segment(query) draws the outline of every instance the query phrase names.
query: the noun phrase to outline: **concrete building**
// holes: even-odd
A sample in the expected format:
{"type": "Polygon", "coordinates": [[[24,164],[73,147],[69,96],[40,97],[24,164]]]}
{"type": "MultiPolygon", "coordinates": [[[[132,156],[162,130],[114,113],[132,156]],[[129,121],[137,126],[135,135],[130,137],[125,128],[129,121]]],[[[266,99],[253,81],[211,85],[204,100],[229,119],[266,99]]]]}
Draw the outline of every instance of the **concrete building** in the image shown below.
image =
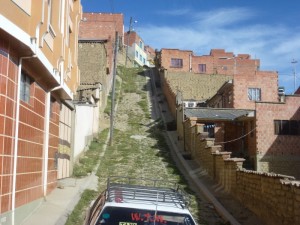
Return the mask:
{"type": "Polygon", "coordinates": [[[134,31],[129,31],[124,34],[124,43],[128,49],[126,53],[127,55],[127,62],[130,61],[129,63],[130,63],[135,67],[142,66],[147,65],[145,66],[150,66],[150,62],[149,62],[147,57],[148,57],[144,42],[138,34],[134,31]]]}
{"type": "Polygon", "coordinates": [[[69,176],[69,161],[71,153],[71,108],[67,101],[72,100],[80,79],[80,74],[77,63],[77,46],[78,28],[82,12],[80,1],[38,1],[4,0],[0,9],[0,153],[0,224],[19,224],[22,219],[40,203],[38,202],[56,187],[58,177],[69,176]]]}

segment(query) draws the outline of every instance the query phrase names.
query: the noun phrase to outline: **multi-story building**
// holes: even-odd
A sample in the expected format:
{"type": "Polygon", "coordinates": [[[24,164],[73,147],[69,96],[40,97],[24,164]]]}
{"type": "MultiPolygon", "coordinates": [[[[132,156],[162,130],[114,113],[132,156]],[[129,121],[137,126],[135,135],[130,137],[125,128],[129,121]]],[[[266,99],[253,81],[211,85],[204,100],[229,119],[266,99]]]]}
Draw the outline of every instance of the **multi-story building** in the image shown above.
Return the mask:
{"type": "Polygon", "coordinates": [[[190,148],[188,135],[184,130],[182,124],[187,117],[192,117],[195,122],[204,124],[204,128],[210,138],[214,138],[216,144],[222,146],[222,150],[232,152],[232,157],[243,157],[247,159],[244,165],[259,171],[281,173],[299,178],[300,164],[299,137],[299,108],[300,104],[298,95],[285,96],[283,91],[278,86],[278,73],[274,71],[260,71],[260,60],[252,58],[247,54],[240,54],[236,56],[221,49],[212,49],[209,56],[194,56],[191,51],[168,49],[162,49],[158,54],[156,63],[160,66],[161,72],[167,80],[163,88],[168,100],[173,98],[173,103],[168,102],[171,109],[177,107],[176,113],[172,113],[177,117],[177,128],[180,137],[187,141],[186,147],[190,148]],[[209,89],[201,95],[207,97],[193,100],[204,101],[209,108],[182,107],[175,103],[176,93],[180,90],[181,105],[184,99],[190,98],[187,93],[202,93],[206,88],[204,84],[200,85],[198,79],[207,79],[207,75],[217,83],[222,75],[232,77],[219,86],[214,95],[210,95],[209,89]],[[193,81],[194,79],[195,86],[189,85],[188,89],[184,88],[184,83],[193,81]],[[172,82],[172,72],[174,78],[172,82]]]}
{"type": "Polygon", "coordinates": [[[249,73],[254,71],[258,71],[260,66],[260,60],[256,59],[251,59],[250,54],[241,54],[235,55],[231,52],[227,52],[223,49],[212,49],[209,55],[196,56],[191,50],[168,49],[164,48],[157,52],[156,59],[156,65],[160,68],[166,69],[170,72],[190,72],[202,74],[218,74],[231,75],[236,74],[249,73]]]}
{"type": "Polygon", "coordinates": [[[138,34],[134,31],[129,31],[124,34],[124,45],[125,43],[127,49],[126,52],[126,58],[129,59],[130,59],[131,63],[134,67],[142,66],[147,65],[145,66],[149,66],[149,62],[147,58],[147,53],[145,49],[145,44],[144,42],[138,34]]]}
{"type": "Polygon", "coordinates": [[[154,62],[156,54],[155,51],[151,46],[147,45],[145,47],[145,51],[147,55],[147,59],[149,63],[149,64],[150,67],[154,67],[155,66],[155,62],[154,62]]]}
{"type": "Polygon", "coordinates": [[[1,224],[19,224],[23,217],[36,206],[38,202],[56,187],[58,177],[68,176],[69,162],[71,151],[71,108],[67,101],[72,99],[80,80],[80,74],[77,63],[78,26],[81,19],[82,8],[79,0],[65,1],[2,0],[0,10],[0,166],[0,210],[1,224]]]}

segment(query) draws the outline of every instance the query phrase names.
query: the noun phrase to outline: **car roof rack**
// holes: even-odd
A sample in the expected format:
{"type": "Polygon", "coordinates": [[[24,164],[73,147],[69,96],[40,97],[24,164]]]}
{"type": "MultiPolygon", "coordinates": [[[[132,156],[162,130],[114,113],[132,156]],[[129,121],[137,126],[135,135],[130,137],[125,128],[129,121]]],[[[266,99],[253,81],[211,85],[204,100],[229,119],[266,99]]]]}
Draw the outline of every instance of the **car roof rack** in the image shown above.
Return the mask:
{"type": "Polygon", "coordinates": [[[131,203],[135,202],[144,203],[153,203],[161,205],[162,204],[170,205],[182,208],[187,208],[189,204],[189,196],[178,184],[174,182],[170,182],[163,180],[158,180],[144,179],[124,177],[113,176],[108,178],[107,185],[107,200],[111,202],[125,203],[131,203]]]}

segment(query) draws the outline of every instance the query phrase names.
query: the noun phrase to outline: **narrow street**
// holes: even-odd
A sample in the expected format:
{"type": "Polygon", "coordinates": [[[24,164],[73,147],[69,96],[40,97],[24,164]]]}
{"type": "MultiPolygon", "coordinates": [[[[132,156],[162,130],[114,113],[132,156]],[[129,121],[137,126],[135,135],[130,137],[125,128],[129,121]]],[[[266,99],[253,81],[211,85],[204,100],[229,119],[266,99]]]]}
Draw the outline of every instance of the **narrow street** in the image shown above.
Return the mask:
{"type": "MultiPolygon", "coordinates": [[[[150,73],[145,73],[136,69],[125,75],[120,76],[122,80],[119,86],[120,90],[116,90],[116,111],[112,145],[106,147],[97,171],[99,178],[99,190],[105,190],[107,176],[125,176],[139,178],[162,179],[164,180],[175,181],[181,184],[190,195],[191,199],[191,205],[190,209],[199,224],[223,224],[224,222],[217,213],[212,204],[191,190],[186,179],[178,169],[171,155],[170,149],[165,137],[166,130],[161,117],[161,111],[157,99],[164,97],[159,94],[155,93],[154,83],[151,84],[150,73]]],[[[164,118],[168,117],[167,112],[164,111],[164,118]]]]}

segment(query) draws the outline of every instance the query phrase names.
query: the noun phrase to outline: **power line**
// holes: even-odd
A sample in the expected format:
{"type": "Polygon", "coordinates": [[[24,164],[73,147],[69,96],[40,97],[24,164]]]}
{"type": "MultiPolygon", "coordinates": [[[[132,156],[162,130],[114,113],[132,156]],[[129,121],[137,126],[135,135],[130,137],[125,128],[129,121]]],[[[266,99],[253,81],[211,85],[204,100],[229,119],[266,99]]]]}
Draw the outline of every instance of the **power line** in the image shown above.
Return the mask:
{"type": "Polygon", "coordinates": [[[235,139],[230,140],[225,142],[215,142],[215,144],[224,144],[236,141],[241,139],[247,136],[255,130],[256,128],[252,129],[251,131],[244,135],[235,139]]]}

